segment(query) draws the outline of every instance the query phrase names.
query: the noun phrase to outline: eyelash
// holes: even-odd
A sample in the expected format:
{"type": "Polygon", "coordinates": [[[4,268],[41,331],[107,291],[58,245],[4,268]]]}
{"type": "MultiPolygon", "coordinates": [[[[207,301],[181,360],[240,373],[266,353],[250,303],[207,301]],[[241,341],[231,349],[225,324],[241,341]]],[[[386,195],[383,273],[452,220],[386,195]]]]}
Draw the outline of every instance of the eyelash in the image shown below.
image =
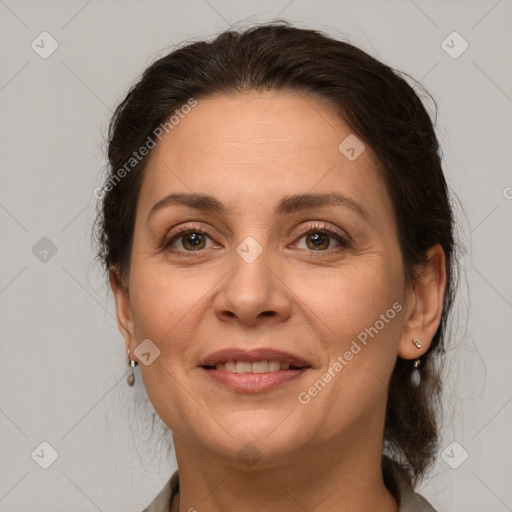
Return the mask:
{"type": "MultiPolygon", "coordinates": [[[[300,230],[299,239],[308,234],[315,233],[325,234],[335,239],[341,246],[341,248],[351,248],[351,242],[348,237],[338,232],[326,228],[327,222],[306,227],[300,230]]],[[[160,249],[163,250],[168,250],[169,246],[176,240],[188,234],[195,233],[208,236],[211,240],[213,238],[206,232],[194,226],[191,226],[180,230],[171,230],[163,240],[160,249]]],[[[179,250],[170,250],[175,254],[181,257],[193,257],[204,250],[193,251],[179,250]]],[[[331,249],[317,251],[309,250],[311,251],[305,250],[312,253],[321,252],[329,252],[331,249]]]]}

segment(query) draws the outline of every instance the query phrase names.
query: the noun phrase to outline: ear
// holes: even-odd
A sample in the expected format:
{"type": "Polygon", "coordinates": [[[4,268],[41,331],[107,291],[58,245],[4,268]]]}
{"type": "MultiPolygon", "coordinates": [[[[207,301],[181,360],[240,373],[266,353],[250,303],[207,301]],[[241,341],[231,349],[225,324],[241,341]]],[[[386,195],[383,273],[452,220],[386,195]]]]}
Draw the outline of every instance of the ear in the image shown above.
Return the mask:
{"type": "Polygon", "coordinates": [[[428,349],[440,323],[443,307],[444,294],[446,287],[445,253],[438,243],[427,251],[427,263],[422,267],[416,280],[412,285],[406,311],[405,325],[398,351],[398,356],[404,359],[414,359],[424,354],[428,349]],[[419,349],[412,340],[416,340],[422,345],[419,349]]]}
{"type": "Polygon", "coordinates": [[[109,271],[109,280],[114,295],[116,307],[116,314],[118,327],[124,339],[126,352],[130,349],[132,355],[136,346],[132,316],[130,306],[129,286],[122,282],[119,270],[117,266],[112,266],[109,271]]]}

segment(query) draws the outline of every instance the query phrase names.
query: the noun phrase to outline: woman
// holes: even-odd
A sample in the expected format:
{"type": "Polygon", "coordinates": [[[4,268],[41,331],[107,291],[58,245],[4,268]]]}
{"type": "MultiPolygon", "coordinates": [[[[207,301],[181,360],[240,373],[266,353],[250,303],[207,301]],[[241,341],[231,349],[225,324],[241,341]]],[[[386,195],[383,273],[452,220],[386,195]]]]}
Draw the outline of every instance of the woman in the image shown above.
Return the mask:
{"type": "Polygon", "coordinates": [[[446,322],[453,297],[454,244],[451,208],[434,129],[425,108],[413,89],[394,71],[357,48],[314,31],[275,22],[238,32],[228,31],[212,41],[184,45],[151,65],[117,108],[111,123],[108,152],[110,173],[100,194],[99,253],[114,293],[117,317],[132,369],[139,364],[144,385],[156,412],[172,432],[178,470],[145,511],[368,511],[431,511],[435,509],[413,489],[430,467],[437,451],[440,368],[446,322]]]}

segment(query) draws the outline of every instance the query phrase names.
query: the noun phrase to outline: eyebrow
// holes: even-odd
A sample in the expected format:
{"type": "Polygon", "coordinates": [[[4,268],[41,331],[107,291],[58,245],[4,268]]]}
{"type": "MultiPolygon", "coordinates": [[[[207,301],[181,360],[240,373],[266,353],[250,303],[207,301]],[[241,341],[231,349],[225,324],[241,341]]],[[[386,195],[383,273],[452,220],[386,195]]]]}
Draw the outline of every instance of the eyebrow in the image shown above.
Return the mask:
{"type": "MultiPolygon", "coordinates": [[[[274,215],[283,215],[305,210],[310,209],[339,205],[351,209],[366,220],[370,220],[370,215],[364,207],[352,199],[337,193],[306,193],[304,194],[296,194],[287,196],[281,199],[274,209],[274,215]]],[[[147,217],[146,222],[158,211],[176,205],[180,205],[199,210],[215,213],[228,213],[229,209],[220,201],[212,196],[204,194],[193,193],[189,194],[177,193],[167,195],[154,204],[147,217]]]]}

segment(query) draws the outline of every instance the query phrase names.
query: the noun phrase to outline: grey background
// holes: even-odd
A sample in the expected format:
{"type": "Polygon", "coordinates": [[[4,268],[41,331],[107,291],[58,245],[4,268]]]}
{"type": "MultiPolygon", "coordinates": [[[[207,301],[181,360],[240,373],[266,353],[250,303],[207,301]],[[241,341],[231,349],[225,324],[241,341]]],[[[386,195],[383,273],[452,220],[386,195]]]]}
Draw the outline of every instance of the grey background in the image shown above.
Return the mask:
{"type": "Polygon", "coordinates": [[[174,454],[166,455],[165,438],[159,445],[155,439],[165,430],[157,422],[153,433],[147,401],[139,377],[134,390],[126,385],[127,368],[123,343],[115,322],[113,299],[108,295],[90,243],[91,228],[95,215],[94,188],[100,185],[105,162],[103,142],[109,117],[139,73],[169,47],[182,41],[211,36],[238,22],[268,21],[278,16],[301,26],[315,28],[346,39],[390,65],[421,80],[438,103],[437,131],[443,148],[446,180],[465,208],[457,208],[460,238],[465,246],[461,261],[461,286],[447,364],[446,414],[442,450],[455,441],[459,444],[447,450],[453,465],[466,451],[470,456],[454,470],[441,456],[429,478],[418,488],[440,511],[497,512],[512,510],[512,436],[512,382],[510,378],[512,314],[511,161],[512,61],[511,0],[451,1],[416,0],[376,1],[233,0],[147,1],[46,1],[0,0],[0,146],[1,156],[0,213],[1,244],[0,259],[1,354],[0,367],[0,511],[140,511],[150,502],[175,469],[174,454]],[[470,44],[467,50],[455,60],[440,45],[455,30],[470,44]],[[60,46],[45,60],[30,45],[46,30],[60,46]],[[38,446],[46,440],[59,454],[48,470],[35,463],[50,455],[38,446]],[[46,236],[58,250],[41,261],[48,243],[46,236]]]}

